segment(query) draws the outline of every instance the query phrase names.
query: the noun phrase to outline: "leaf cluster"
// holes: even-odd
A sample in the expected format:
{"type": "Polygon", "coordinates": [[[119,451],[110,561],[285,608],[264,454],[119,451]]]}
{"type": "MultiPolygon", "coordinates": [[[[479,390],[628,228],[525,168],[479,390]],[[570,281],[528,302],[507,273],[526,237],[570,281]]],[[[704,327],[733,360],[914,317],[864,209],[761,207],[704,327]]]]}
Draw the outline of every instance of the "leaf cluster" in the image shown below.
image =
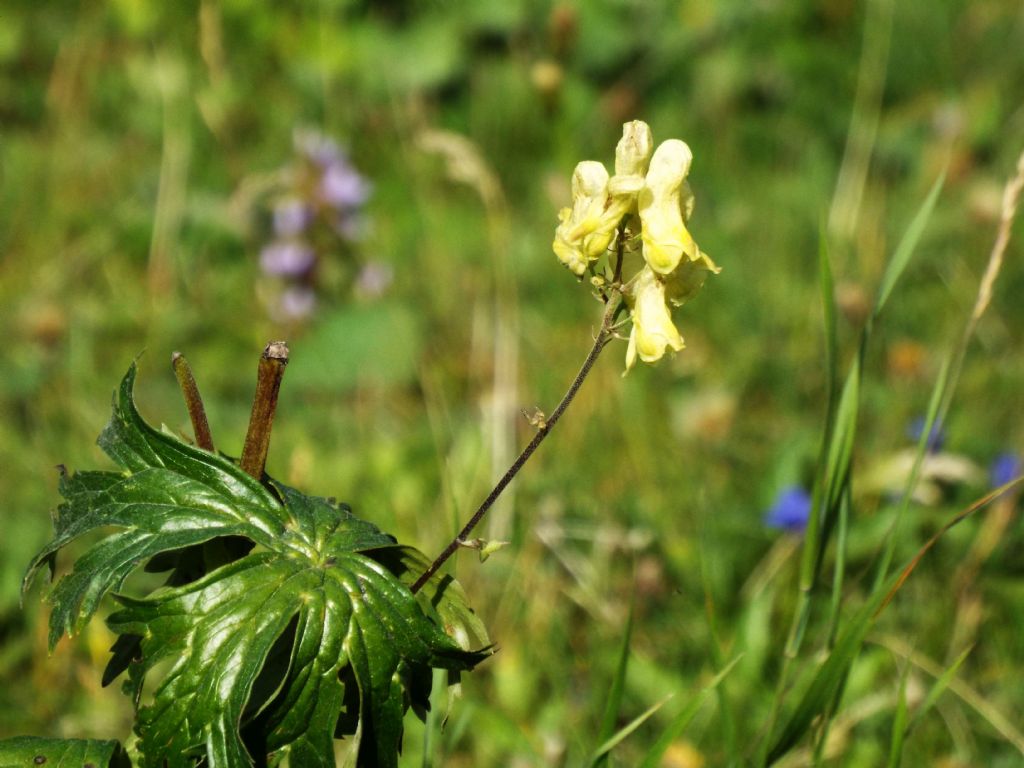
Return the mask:
{"type": "Polygon", "coordinates": [[[161,766],[278,764],[286,755],[293,766],[333,766],[335,737],[352,737],[360,766],[395,766],[401,746],[403,713],[411,706],[422,718],[428,708],[433,668],[448,670],[450,683],[490,654],[486,631],[469,607],[461,587],[449,577],[436,576],[416,595],[408,587],[427,565],[426,557],[357,517],[335,500],[305,495],[266,476],[256,481],[230,459],[198,448],[146,424],[131,398],[137,368],[132,365],[114,396],[113,415],[98,444],[124,471],[61,472],[60,491],[65,500],[56,511],[54,537],[33,560],[23,583],[26,589],[44,563],[54,575],[57,552],[84,534],[103,532],[51,590],[50,646],[81,631],[109,592],[121,607],[106,620],[118,637],[103,680],[105,685],[127,670],[124,691],[134,699],[140,764],[161,766]],[[169,574],[164,585],[144,596],[121,594],[126,578],[141,565],[146,571],[169,574]]]}

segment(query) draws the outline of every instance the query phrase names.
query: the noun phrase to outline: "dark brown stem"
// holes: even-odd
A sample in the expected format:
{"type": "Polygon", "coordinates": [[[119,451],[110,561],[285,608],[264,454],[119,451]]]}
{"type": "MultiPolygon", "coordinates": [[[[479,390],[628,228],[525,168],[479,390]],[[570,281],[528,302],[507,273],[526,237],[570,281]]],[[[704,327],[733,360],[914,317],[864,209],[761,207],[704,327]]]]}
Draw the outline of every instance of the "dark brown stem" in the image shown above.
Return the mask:
{"type": "Polygon", "coordinates": [[[613,269],[613,285],[619,285],[621,281],[623,261],[625,244],[624,239],[626,235],[626,228],[624,224],[621,224],[618,229],[615,256],[615,261],[613,269]]]}
{"type": "Polygon", "coordinates": [[[257,386],[252,408],[250,420],[240,462],[241,469],[259,481],[263,477],[280,386],[289,357],[287,344],[281,341],[269,343],[262,354],[259,364],[257,386]]]}
{"type": "Polygon", "coordinates": [[[215,449],[203,402],[190,366],[185,357],[180,352],[174,352],[171,359],[173,369],[184,397],[194,434],[196,445],[205,450],[213,452],[215,449]]]}
{"type": "Polygon", "coordinates": [[[417,593],[451,556],[468,537],[553,428],[574,398],[593,366],[601,352],[613,337],[615,320],[622,306],[622,297],[615,285],[611,298],[607,303],[601,327],[591,349],[567,391],[550,416],[540,425],[536,434],[497,483],[460,532],[435,559],[411,587],[413,593],[417,593]]]}

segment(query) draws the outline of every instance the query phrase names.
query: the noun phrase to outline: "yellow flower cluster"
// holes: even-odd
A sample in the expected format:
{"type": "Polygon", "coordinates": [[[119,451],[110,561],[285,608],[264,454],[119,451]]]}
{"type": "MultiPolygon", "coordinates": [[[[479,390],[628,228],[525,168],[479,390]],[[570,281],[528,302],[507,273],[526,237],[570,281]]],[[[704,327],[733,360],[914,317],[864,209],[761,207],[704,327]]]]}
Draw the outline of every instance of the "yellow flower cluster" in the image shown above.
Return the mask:
{"type": "Polygon", "coordinates": [[[624,124],[623,136],[616,148],[615,175],[610,177],[602,162],[584,161],[577,165],[572,180],[573,206],[561,210],[552,248],[560,261],[579,277],[596,268],[596,262],[607,253],[625,219],[625,231],[638,232],[644,264],[621,286],[633,323],[626,356],[627,372],[638,358],[650,364],[662,358],[668,348],[679,352],[685,344],[671,317],[671,309],[681,305],[699,290],[709,272],[717,273],[720,269],[700,250],[686,226],[694,208],[694,197],[686,180],[693,157],[686,143],[670,138],[654,149],[650,127],[640,120],[624,124]]]}

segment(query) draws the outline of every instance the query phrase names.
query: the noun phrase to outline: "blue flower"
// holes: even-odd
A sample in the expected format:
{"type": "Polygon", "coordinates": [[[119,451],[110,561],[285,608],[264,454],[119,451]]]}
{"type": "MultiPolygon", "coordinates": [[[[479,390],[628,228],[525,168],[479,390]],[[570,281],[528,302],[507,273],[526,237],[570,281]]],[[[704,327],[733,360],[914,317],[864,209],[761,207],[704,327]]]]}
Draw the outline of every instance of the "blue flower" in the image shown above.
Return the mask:
{"type": "Polygon", "coordinates": [[[1024,463],[1018,454],[1011,452],[1004,452],[997,456],[990,465],[990,480],[992,488],[997,488],[1009,482],[1024,473],[1024,463]]]}
{"type": "Polygon", "coordinates": [[[766,512],[764,516],[764,522],[768,527],[793,532],[800,532],[804,530],[810,516],[812,505],[812,498],[802,487],[793,485],[787,487],[780,491],[773,504],[766,512]]]}
{"type": "MultiPolygon", "coordinates": [[[[945,442],[946,436],[944,431],[939,423],[935,422],[932,426],[927,442],[926,449],[927,453],[937,453],[941,451],[945,442]]],[[[926,420],[924,416],[919,416],[911,422],[906,431],[907,436],[916,443],[921,439],[925,426],[926,420]]]]}

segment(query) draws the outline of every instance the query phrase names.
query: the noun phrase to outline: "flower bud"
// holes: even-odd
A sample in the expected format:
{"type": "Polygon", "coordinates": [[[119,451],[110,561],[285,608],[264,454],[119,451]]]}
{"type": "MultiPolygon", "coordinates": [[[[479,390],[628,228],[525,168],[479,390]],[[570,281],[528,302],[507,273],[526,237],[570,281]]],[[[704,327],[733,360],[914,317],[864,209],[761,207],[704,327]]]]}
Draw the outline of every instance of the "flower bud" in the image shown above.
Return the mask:
{"type": "Polygon", "coordinates": [[[632,121],[624,124],[622,137],[616,147],[615,175],[620,176],[644,176],[647,172],[653,148],[653,138],[649,127],[644,121],[632,121]]]}
{"type": "Polygon", "coordinates": [[[631,121],[623,125],[623,135],[616,148],[615,174],[609,181],[608,190],[612,198],[618,220],[627,213],[636,212],[636,196],[643,187],[653,146],[653,140],[649,126],[641,121],[631,121]]]}

